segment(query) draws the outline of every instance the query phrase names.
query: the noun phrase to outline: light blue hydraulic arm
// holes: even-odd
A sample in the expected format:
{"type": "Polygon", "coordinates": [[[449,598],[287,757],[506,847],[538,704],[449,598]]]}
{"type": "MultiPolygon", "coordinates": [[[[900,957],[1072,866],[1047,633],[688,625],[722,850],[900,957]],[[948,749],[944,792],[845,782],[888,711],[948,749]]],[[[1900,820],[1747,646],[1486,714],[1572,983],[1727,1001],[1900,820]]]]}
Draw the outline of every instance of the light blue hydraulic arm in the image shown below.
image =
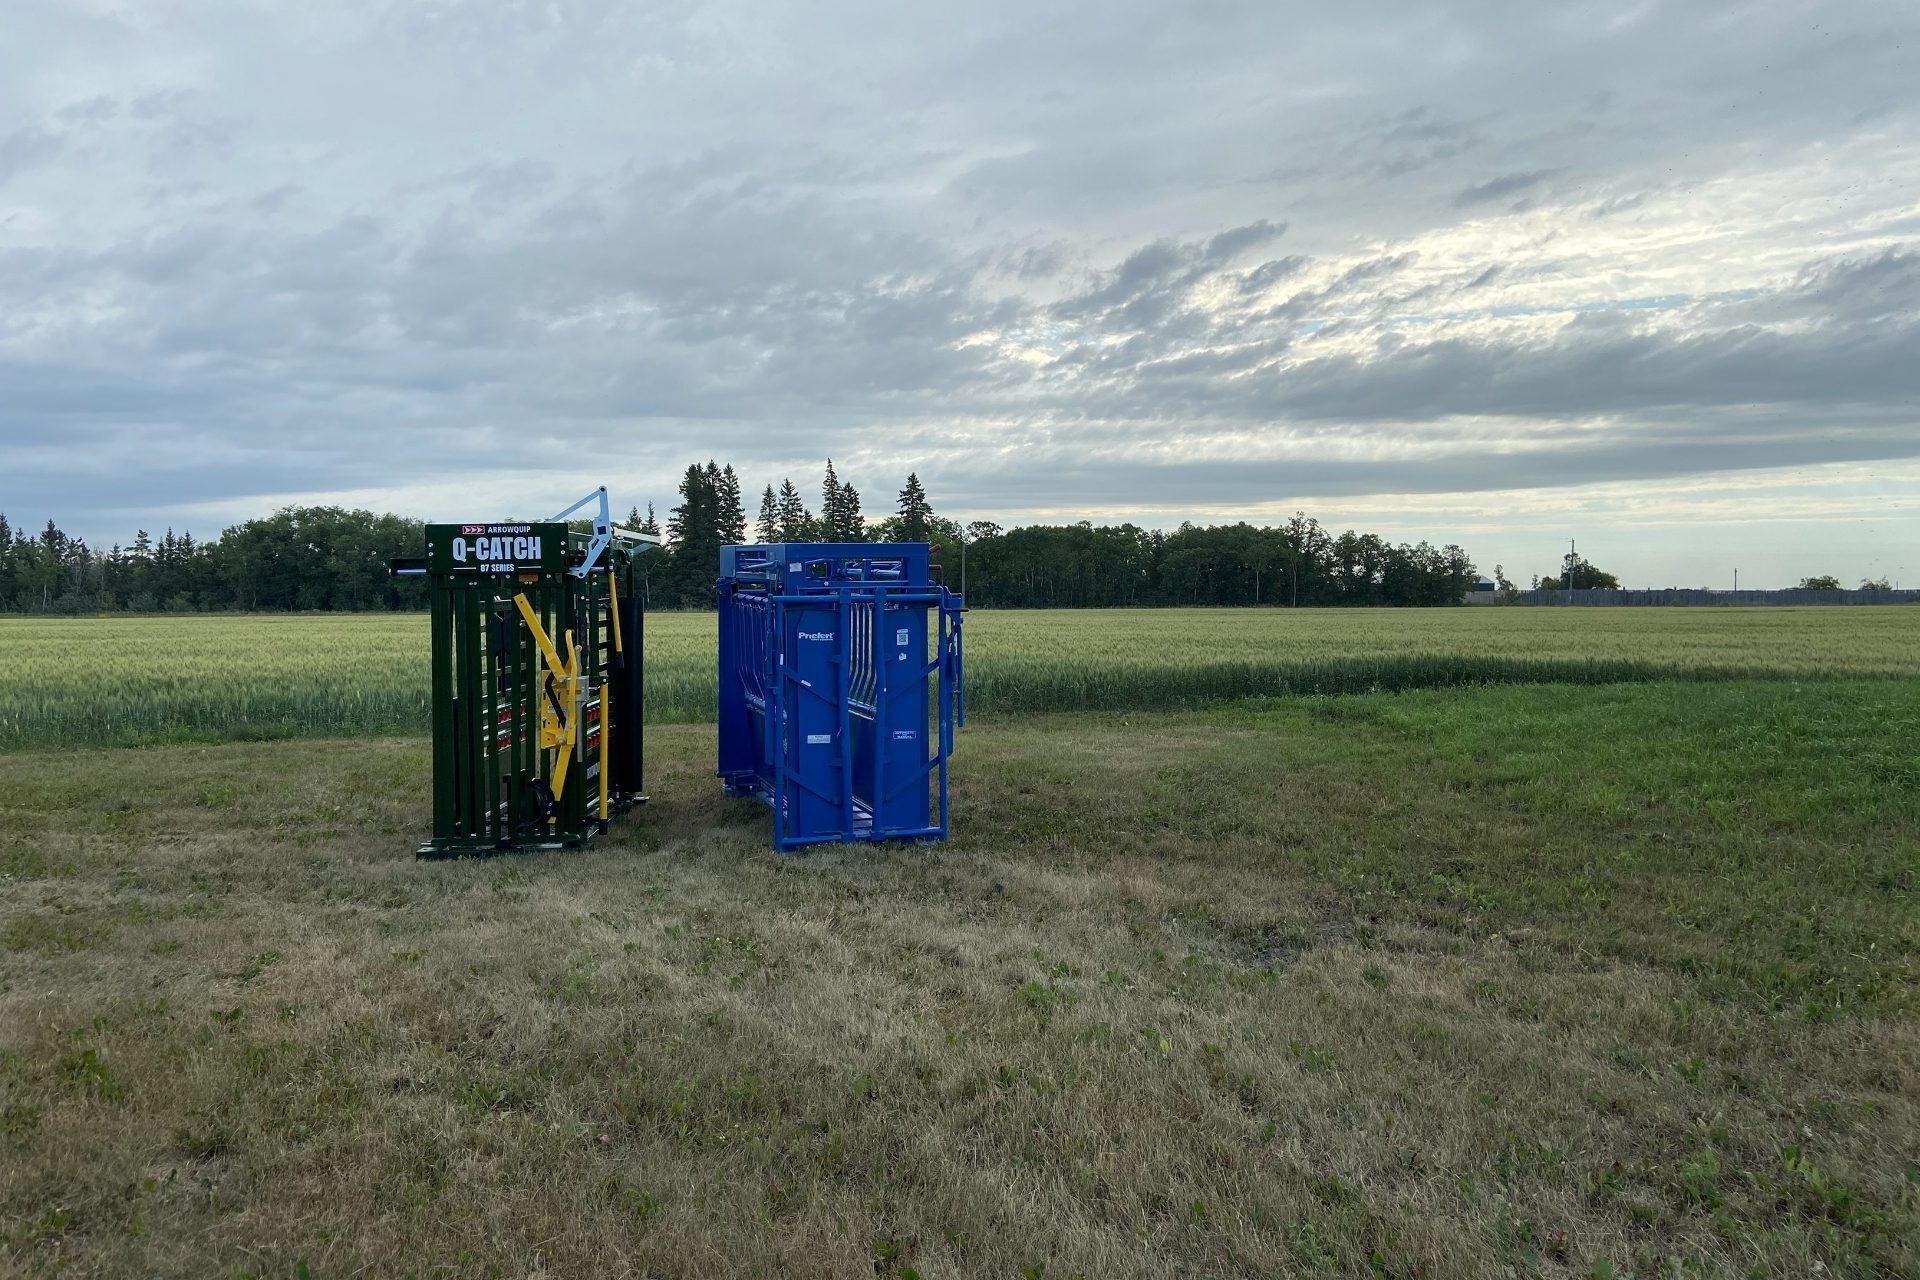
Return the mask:
{"type": "Polygon", "coordinates": [[[565,522],[574,513],[592,503],[597,503],[597,513],[592,522],[593,535],[581,563],[568,570],[573,576],[583,578],[593,571],[600,558],[616,536],[629,544],[631,549],[643,550],[661,545],[659,536],[617,527],[612,524],[607,489],[602,485],[549,519],[553,523],[565,522]]]}

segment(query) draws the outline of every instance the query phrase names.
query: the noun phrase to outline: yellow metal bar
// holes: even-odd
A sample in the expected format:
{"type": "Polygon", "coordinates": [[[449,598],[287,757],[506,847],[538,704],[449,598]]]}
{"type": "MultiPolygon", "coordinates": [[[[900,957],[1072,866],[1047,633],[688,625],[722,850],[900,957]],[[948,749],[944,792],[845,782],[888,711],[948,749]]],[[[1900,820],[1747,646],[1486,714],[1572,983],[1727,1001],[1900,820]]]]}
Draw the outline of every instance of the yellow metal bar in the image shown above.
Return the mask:
{"type": "Polygon", "coordinates": [[[524,593],[517,593],[514,597],[514,602],[529,627],[536,642],[551,669],[557,674],[565,674],[566,668],[554,646],[541,625],[537,615],[524,593]]]}
{"type": "Polygon", "coordinates": [[[609,610],[611,617],[615,652],[624,653],[620,618],[618,606],[615,574],[612,568],[608,568],[609,610]]]}
{"type": "MultiPolygon", "coordinates": [[[[603,682],[599,689],[600,711],[599,729],[600,735],[600,817],[603,822],[609,819],[609,711],[608,684],[603,682]]],[[[610,565],[607,572],[608,582],[608,602],[615,652],[624,653],[615,572],[610,565]]]]}
{"type": "MultiPolygon", "coordinates": [[[[582,711],[578,690],[579,653],[574,643],[573,633],[570,628],[563,632],[568,654],[568,663],[561,669],[565,694],[564,703],[568,710],[562,741],[558,746],[552,786],[556,800],[562,796],[569,768],[578,740],[579,722],[582,711]]],[[[551,658],[557,662],[558,654],[554,653],[551,658]]]]}

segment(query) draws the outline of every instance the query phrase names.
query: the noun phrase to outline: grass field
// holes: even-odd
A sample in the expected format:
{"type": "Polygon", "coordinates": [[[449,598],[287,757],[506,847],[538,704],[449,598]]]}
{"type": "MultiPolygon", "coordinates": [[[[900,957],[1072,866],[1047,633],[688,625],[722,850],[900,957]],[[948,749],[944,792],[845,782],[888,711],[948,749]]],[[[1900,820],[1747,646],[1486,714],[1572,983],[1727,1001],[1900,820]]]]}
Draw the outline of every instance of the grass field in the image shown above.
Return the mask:
{"type": "MultiPolygon", "coordinates": [[[[1175,708],[1246,695],[1321,694],[1543,680],[1588,683],[1654,678],[1909,676],[1920,674],[1920,609],[1742,609],[1187,610],[982,612],[967,621],[970,711],[987,716],[1053,711],[1175,708]]],[[[427,707],[425,616],[318,615],[211,618],[0,619],[0,749],[425,731],[427,707]]],[[[699,722],[714,714],[713,619],[707,615],[661,614],[648,623],[649,718],[662,722],[699,722]]]]}
{"type": "Polygon", "coordinates": [[[416,863],[428,805],[420,617],[0,620],[0,1274],[329,1277],[360,1275],[987,1276],[1920,1276],[1920,653],[1911,612],[1887,610],[1518,610],[979,614],[969,622],[974,724],[959,741],[951,844],[771,855],[762,808],[721,797],[712,770],[710,619],[665,615],[650,632],[652,704],[650,804],[591,853],[416,863]]]}
{"type": "Polygon", "coordinates": [[[987,717],[962,737],[950,845],[770,855],[762,809],[718,794],[706,725],[653,730],[654,802],[591,853],[422,864],[409,856],[427,808],[425,742],[388,738],[0,755],[0,1273],[85,1275],[1238,1276],[1906,1276],[1920,1273],[1920,680],[1470,688],[1264,701],[1159,713],[987,717]]]}

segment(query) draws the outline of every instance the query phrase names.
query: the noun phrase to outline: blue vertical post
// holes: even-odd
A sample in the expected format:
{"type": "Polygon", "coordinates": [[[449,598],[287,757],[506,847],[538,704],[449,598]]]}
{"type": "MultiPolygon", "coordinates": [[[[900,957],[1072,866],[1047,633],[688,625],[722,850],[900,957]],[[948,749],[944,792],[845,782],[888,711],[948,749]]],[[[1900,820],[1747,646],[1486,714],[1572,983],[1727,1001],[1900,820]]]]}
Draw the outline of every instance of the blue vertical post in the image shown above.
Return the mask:
{"type": "Polygon", "coordinates": [[[776,601],[770,605],[772,628],[771,658],[775,665],[774,677],[769,683],[769,717],[777,722],[771,757],[774,778],[775,846],[783,848],[792,828],[794,806],[787,775],[788,745],[793,734],[788,715],[788,674],[786,670],[786,607],[776,601]]]}
{"type": "Polygon", "coordinates": [[[948,828],[948,759],[951,753],[952,739],[952,690],[949,680],[948,662],[949,624],[948,612],[943,603],[938,612],[938,646],[936,650],[937,678],[939,688],[938,707],[938,729],[939,735],[937,771],[938,825],[944,835],[948,828]]]}
{"type": "Polygon", "coordinates": [[[718,773],[731,784],[752,773],[752,734],[746,694],[745,655],[742,651],[747,607],[723,581],[717,592],[717,697],[718,773]]]}
{"type": "Polygon", "coordinates": [[[887,777],[886,764],[891,742],[890,676],[884,641],[887,622],[887,601],[885,588],[876,584],[873,594],[870,634],[870,658],[874,668],[873,713],[870,747],[872,762],[870,801],[872,823],[876,832],[884,826],[887,777]]]}
{"type": "Polygon", "coordinates": [[[840,834],[850,838],[855,830],[851,710],[850,706],[853,640],[853,603],[850,589],[843,586],[838,593],[833,656],[836,678],[837,725],[833,745],[833,771],[840,811],[840,834]]]}

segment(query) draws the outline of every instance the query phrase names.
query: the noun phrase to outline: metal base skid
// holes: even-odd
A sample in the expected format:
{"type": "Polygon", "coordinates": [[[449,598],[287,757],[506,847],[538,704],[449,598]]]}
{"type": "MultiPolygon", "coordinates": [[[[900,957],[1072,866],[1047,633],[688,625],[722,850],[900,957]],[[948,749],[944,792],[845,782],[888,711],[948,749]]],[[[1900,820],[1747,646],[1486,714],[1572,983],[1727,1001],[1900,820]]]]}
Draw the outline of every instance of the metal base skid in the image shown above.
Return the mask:
{"type": "Polygon", "coordinates": [[[503,854],[590,850],[598,837],[611,831],[613,819],[649,802],[649,795],[624,796],[610,805],[610,819],[590,822],[588,830],[562,837],[541,838],[524,836],[496,838],[490,841],[484,837],[456,837],[430,840],[416,847],[416,858],[431,860],[470,857],[489,857],[503,854]]]}
{"type": "Polygon", "coordinates": [[[874,827],[870,808],[862,802],[855,803],[852,829],[844,831],[823,831],[801,836],[780,836],[777,830],[786,824],[779,821],[775,796],[755,780],[741,783],[727,782],[722,789],[730,797],[756,800],[776,814],[776,834],[774,846],[778,852],[792,853],[809,846],[828,843],[878,843],[890,841],[933,841],[947,839],[947,830],[941,826],[909,828],[874,827]]]}

